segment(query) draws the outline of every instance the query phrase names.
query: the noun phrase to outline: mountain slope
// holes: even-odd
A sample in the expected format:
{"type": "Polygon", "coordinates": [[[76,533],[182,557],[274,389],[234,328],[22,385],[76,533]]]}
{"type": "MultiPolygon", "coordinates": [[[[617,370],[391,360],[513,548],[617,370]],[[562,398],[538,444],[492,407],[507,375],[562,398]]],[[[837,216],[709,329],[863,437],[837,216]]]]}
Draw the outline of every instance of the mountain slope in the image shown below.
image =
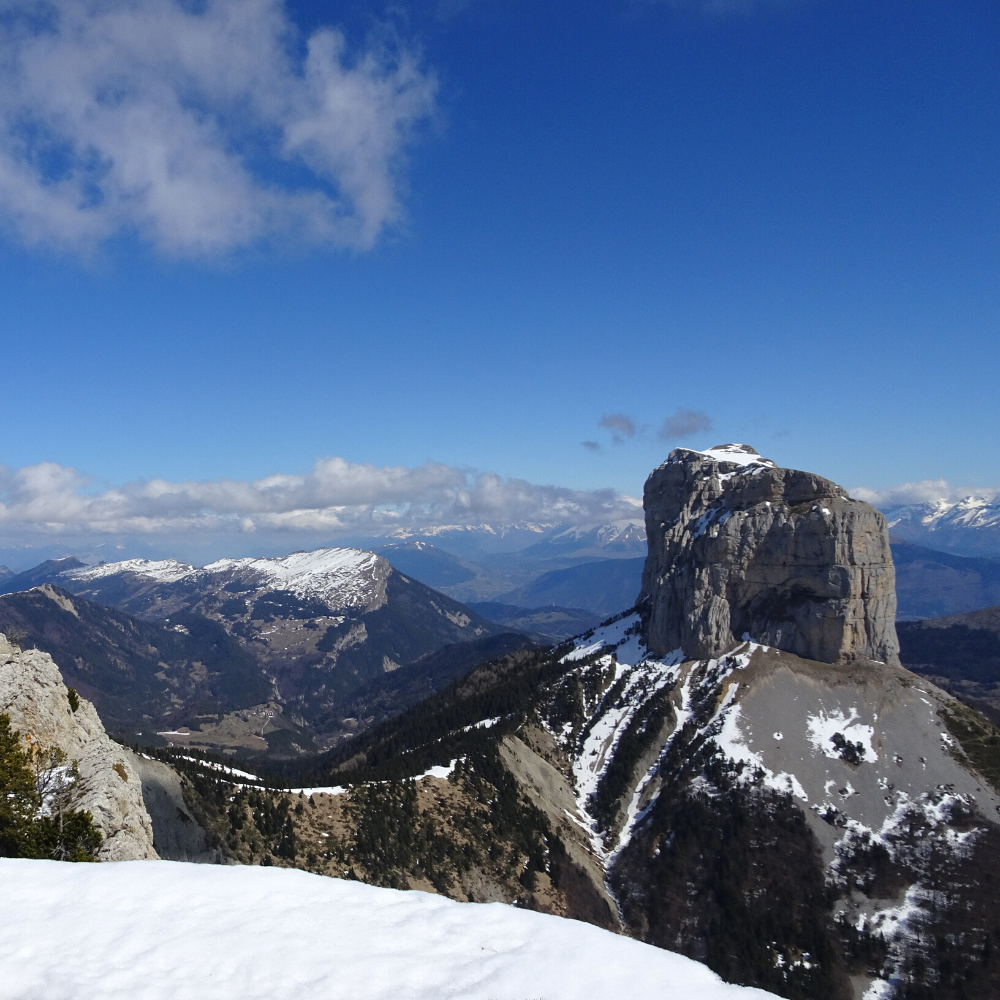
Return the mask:
{"type": "MultiPolygon", "coordinates": [[[[341,738],[357,707],[350,702],[351,694],[371,681],[453,643],[467,643],[512,631],[483,618],[461,604],[402,573],[374,553],[351,549],[323,549],[272,559],[225,559],[200,569],[175,561],[132,560],[58,572],[59,586],[86,599],[118,608],[146,621],[189,627],[192,616],[217,624],[238,643],[274,684],[272,698],[281,703],[287,723],[306,728],[323,740],[341,738]]],[[[269,745],[287,736],[263,734],[269,745]]]]}
{"type": "Polygon", "coordinates": [[[63,574],[74,569],[82,568],[86,565],[75,557],[70,556],[59,559],[47,560],[28,570],[15,574],[10,572],[0,577],[0,594],[17,592],[30,589],[41,584],[57,582],[63,574]]]}
{"type": "MultiPolygon", "coordinates": [[[[468,761],[473,774],[497,760],[522,797],[542,812],[597,899],[607,877],[626,925],[638,937],[705,961],[725,978],[812,1000],[850,995],[851,981],[885,985],[902,974],[921,982],[941,974],[943,957],[922,943],[949,932],[980,997],[993,996],[998,963],[974,958],[1000,926],[988,898],[976,893],[975,883],[1000,860],[996,788],[986,783],[979,769],[990,769],[989,742],[1000,734],[944,693],[901,668],[822,664],[747,642],[719,660],[650,659],[641,638],[642,618],[631,614],[576,642],[570,652],[534,654],[487,664],[415,708],[338,749],[320,780],[336,782],[397,779],[458,758],[468,761]],[[746,937],[751,928],[767,928],[765,935],[746,937]]],[[[949,980],[935,996],[963,996],[949,980]]]]}
{"type": "Polygon", "coordinates": [[[177,614],[169,625],[144,621],[122,611],[92,602],[46,583],[34,589],[0,597],[0,632],[23,634],[22,643],[50,654],[69,685],[94,702],[106,727],[113,733],[133,737],[136,730],[152,735],[156,730],[198,724],[199,718],[214,717],[273,699],[273,686],[253,658],[217,623],[189,613],[177,614]]]}
{"type": "Polygon", "coordinates": [[[1000,723],[1000,605],[960,614],[897,624],[901,659],[908,668],[931,679],[954,695],[985,714],[995,722],[1000,723]]]}

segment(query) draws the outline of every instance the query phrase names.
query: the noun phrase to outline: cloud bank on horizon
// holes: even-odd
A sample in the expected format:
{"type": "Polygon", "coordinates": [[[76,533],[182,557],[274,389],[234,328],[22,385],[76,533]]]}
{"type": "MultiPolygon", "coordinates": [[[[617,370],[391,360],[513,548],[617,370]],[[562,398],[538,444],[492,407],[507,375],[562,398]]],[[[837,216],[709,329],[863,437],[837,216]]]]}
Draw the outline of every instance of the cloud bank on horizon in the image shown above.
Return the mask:
{"type": "Polygon", "coordinates": [[[86,253],[113,236],[136,234],[170,256],[195,257],[224,253],[268,239],[369,249],[383,229],[401,219],[398,177],[402,156],[416,129],[433,114],[436,82],[412,51],[380,42],[350,53],[342,33],[326,27],[300,40],[281,0],[205,0],[204,5],[167,0],[80,2],[76,0],[0,0],[0,217],[25,244],[86,253]]]}
{"type": "Polygon", "coordinates": [[[587,524],[641,517],[641,501],[604,489],[585,491],[533,484],[521,479],[504,479],[489,470],[475,474],[445,464],[429,463],[413,468],[400,466],[378,467],[334,457],[319,459],[309,473],[299,475],[277,474],[253,481],[226,480],[176,483],[154,479],[94,492],[88,479],[73,469],[49,462],[13,470],[0,468],[0,531],[7,540],[47,537],[117,535],[152,536],[271,532],[305,535],[381,534],[393,528],[454,524],[508,523],[587,524]]]}

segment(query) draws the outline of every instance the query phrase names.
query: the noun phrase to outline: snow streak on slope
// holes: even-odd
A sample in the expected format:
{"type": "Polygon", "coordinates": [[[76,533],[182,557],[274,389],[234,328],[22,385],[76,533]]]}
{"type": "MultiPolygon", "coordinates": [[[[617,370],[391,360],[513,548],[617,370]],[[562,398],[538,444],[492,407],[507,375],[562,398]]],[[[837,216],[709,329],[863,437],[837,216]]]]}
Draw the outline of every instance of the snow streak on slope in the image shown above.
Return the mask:
{"type": "Polygon", "coordinates": [[[582,1000],[630,995],[688,1000],[762,1000],[774,994],[726,984],[704,966],[689,959],[580,922],[495,904],[458,903],[426,893],[389,890],[288,869],[135,862],[95,865],[3,859],[0,871],[7,907],[19,917],[0,924],[0,980],[4,994],[23,1000],[174,1000],[180,996],[206,1000],[468,1000],[544,998],[548,1000],[582,1000]]]}
{"type": "MultiPolygon", "coordinates": [[[[620,738],[636,714],[651,697],[677,681],[682,654],[679,650],[663,659],[649,659],[639,633],[641,623],[638,615],[633,613],[576,639],[574,648],[561,662],[571,664],[603,652],[591,665],[606,670],[614,669],[614,675],[607,692],[598,702],[577,744],[566,727],[561,735],[564,741],[572,740],[571,756],[578,810],[585,821],[593,850],[599,857],[606,858],[609,852],[598,824],[591,812],[591,801],[616,752],[620,738]]],[[[615,849],[627,838],[636,811],[633,806],[615,849]]],[[[634,807],[649,775],[639,782],[632,796],[634,807]]]]}

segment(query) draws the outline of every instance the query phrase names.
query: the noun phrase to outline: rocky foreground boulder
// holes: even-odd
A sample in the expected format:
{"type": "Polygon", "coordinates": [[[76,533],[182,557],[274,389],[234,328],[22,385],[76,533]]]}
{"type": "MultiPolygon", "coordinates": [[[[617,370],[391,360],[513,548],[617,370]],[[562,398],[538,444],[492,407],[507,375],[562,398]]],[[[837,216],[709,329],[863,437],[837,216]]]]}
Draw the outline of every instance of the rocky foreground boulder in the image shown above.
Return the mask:
{"type": "Polygon", "coordinates": [[[45,748],[57,747],[65,752],[69,761],[77,761],[80,773],[81,793],[74,807],[89,811],[104,840],[97,857],[103,861],[154,859],[158,857],[153,845],[153,832],[133,754],[109,738],[93,705],[80,697],[74,709],[60,671],[49,655],[36,650],[21,650],[0,633],[0,712],[9,715],[13,729],[19,730],[24,742],[45,748]]]}
{"type": "Polygon", "coordinates": [[[836,664],[865,659],[894,665],[900,663],[894,623],[896,611],[895,578],[885,517],[870,505],[851,499],[842,487],[815,474],[780,468],[747,445],[728,444],[702,452],[678,448],[646,479],[644,505],[649,548],[640,600],[648,606],[647,642],[651,654],[661,656],[678,649],[691,658],[719,657],[747,639],[812,660],[836,664]]]}

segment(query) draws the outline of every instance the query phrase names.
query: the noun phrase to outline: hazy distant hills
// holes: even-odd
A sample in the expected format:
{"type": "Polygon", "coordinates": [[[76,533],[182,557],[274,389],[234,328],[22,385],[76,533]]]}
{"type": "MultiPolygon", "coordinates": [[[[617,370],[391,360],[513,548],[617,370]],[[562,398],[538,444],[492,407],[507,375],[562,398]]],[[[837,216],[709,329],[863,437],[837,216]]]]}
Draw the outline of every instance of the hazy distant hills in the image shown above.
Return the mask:
{"type": "Polygon", "coordinates": [[[497,596],[495,601],[526,607],[537,607],[541,605],[555,605],[585,609],[604,617],[632,607],[639,595],[644,558],[633,558],[584,563],[564,569],[554,570],[543,574],[527,585],[497,596]]]}
{"type": "Polygon", "coordinates": [[[533,637],[543,643],[554,643],[573,637],[593,628],[600,623],[601,616],[579,608],[569,608],[552,605],[534,608],[528,608],[496,602],[470,602],[468,606],[490,620],[533,637]]]}
{"type": "Polygon", "coordinates": [[[481,569],[455,555],[425,541],[417,539],[392,543],[373,549],[400,571],[413,576],[429,586],[439,589],[469,582],[482,573],[481,569]]]}
{"type": "Polygon", "coordinates": [[[933,550],[893,537],[892,551],[896,572],[897,613],[900,619],[934,617],[973,610],[1000,603],[1000,559],[965,557],[933,550]]]}
{"type": "MultiPolygon", "coordinates": [[[[528,587],[542,575],[560,570],[574,570],[581,565],[598,561],[643,559],[646,551],[645,528],[640,518],[583,526],[519,524],[511,525],[445,526],[421,529],[400,529],[381,538],[354,538],[351,543],[378,552],[401,570],[463,602],[521,603],[521,599],[510,601],[510,594],[528,587]]],[[[553,603],[585,610],[602,616],[622,608],[612,608],[600,590],[591,594],[592,571],[583,569],[579,586],[565,590],[574,597],[569,601],[556,597],[524,598],[527,608],[553,603]]],[[[573,572],[560,579],[567,585],[573,572]]],[[[626,600],[626,607],[634,601],[634,593],[626,600]]]]}

